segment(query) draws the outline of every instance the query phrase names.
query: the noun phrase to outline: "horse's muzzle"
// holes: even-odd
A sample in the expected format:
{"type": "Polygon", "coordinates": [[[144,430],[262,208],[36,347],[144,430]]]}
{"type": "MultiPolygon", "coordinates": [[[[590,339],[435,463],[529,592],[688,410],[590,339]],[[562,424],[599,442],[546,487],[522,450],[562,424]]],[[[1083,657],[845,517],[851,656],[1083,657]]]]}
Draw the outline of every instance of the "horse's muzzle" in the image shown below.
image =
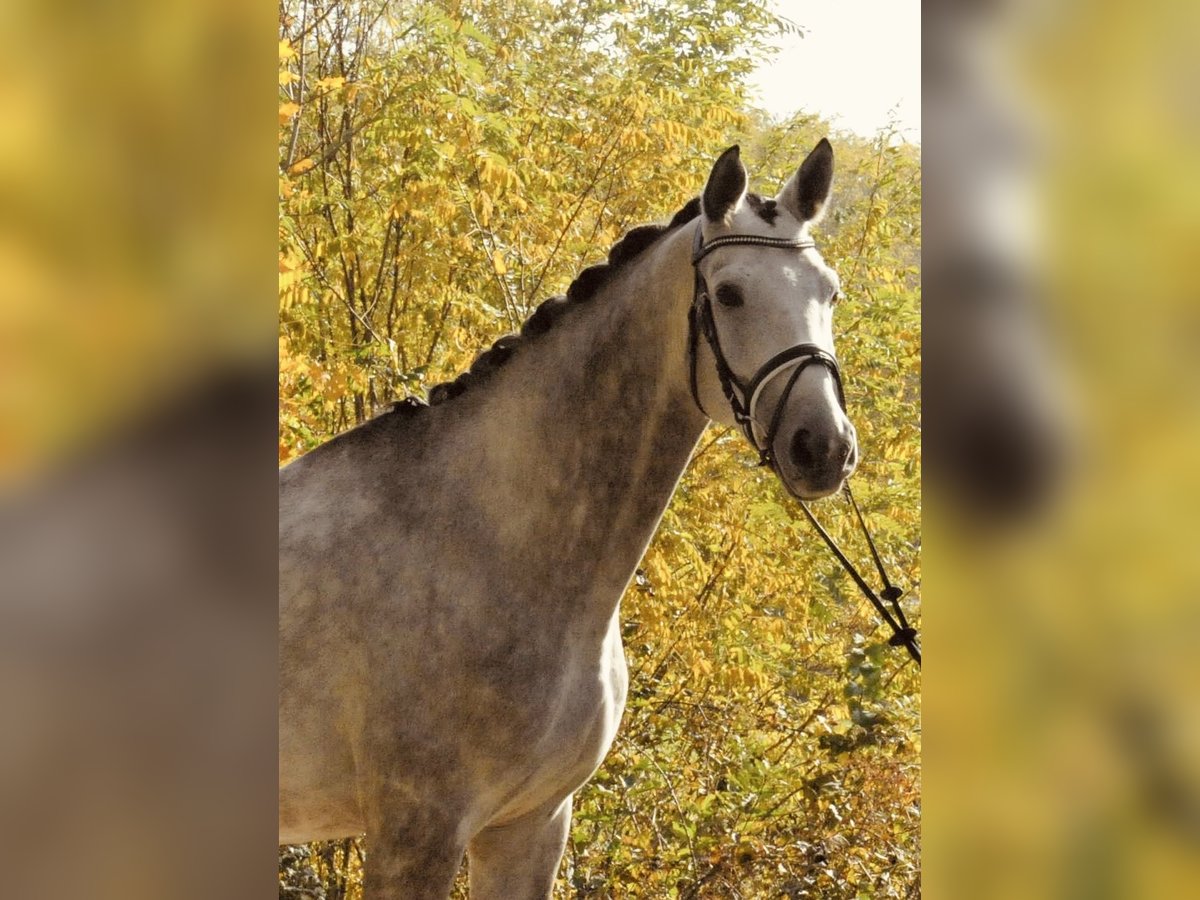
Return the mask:
{"type": "Polygon", "coordinates": [[[856,435],[853,427],[846,423],[845,428],[829,431],[800,428],[793,435],[787,445],[788,458],[796,478],[801,484],[803,496],[813,499],[835,493],[853,472],[858,462],[856,435]]]}

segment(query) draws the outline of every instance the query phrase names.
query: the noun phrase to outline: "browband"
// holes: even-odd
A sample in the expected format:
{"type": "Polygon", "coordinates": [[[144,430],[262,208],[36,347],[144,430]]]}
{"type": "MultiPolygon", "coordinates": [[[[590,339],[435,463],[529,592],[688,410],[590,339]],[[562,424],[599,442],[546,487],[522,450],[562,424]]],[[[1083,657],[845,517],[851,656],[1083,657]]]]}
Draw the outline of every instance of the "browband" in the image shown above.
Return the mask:
{"type": "Polygon", "coordinates": [[[706,244],[703,239],[701,226],[696,226],[692,257],[692,262],[694,266],[709,253],[722,246],[737,245],[765,246],[770,247],[794,249],[815,249],[815,241],[808,240],[777,238],[753,235],[731,235],[715,238],[706,244]]]}

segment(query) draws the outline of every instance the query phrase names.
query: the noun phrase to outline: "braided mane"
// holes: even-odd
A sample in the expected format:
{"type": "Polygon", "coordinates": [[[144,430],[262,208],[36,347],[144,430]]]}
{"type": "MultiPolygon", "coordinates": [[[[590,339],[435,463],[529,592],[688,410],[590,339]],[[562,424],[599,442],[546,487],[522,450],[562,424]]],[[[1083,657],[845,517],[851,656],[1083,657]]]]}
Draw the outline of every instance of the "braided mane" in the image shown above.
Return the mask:
{"type": "Polygon", "coordinates": [[[393,411],[410,414],[451,400],[485,379],[507,362],[518,349],[548,331],[566,312],[594,298],[621,267],[641,254],[662,236],[696,218],[700,212],[700,198],[694,198],[678,211],[667,224],[637,226],[626,233],[609,251],[606,262],[584,269],[569,286],[565,295],[553,297],[541,303],[522,325],[518,333],[502,336],[487,350],[478,356],[469,369],[451,381],[438,384],[430,389],[428,404],[415,397],[410,396],[394,404],[393,411]]]}

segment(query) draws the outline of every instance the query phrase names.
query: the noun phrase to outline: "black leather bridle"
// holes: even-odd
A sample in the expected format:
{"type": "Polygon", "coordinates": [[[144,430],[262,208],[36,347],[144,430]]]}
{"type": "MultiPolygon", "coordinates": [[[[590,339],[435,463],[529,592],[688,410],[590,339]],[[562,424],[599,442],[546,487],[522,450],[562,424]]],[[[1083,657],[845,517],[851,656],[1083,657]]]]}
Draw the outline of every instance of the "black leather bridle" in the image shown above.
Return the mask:
{"type": "Polygon", "coordinates": [[[730,367],[722,349],[706,281],[699,267],[700,260],[722,246],[756,246],[796,250],[815,249],[814,241],[741,234],[723,236],[704,243],[701,223],[696,224],[692,254],[694,277],[694,296],[689,312],[689,348],[690,388],[694,402],[703,414],[708,415],[700,400],[697,381],[698,341],[702,334],[712,351],[719,383],[737,424],[759,454],[760,464],[771,467],[789,492],[797,499],[809,520],[843,567],[893,632],[889,642],[892,646],[904,646],[920,667],[921,657],[917,631],[908,622],[898,601],[904,592],[890,582],[861,512],[847,482],[843,489],[869,545],[871,555],[885,587],[877,596],[853,564],[815,517],[804,500],[796,494],[782,475],[773,447],[787,401],[802,372],[811,365],[823,365],[832,375],[841,408],[847,410],[839,363],[831,353],[812,343],[800,343],[782,351],[765,362],[747,382],[743,382],[730,367]],[[791,372],[776,405],[761,442],[756,431],[755,409],[766,385],[791,367],[791,372]],[[890,611],[883,601],[888,601],[892,607],[890,611]]]}
{"type": "Polygon", "coordinates": [[[738,425],[759,454],[761,463],[778,470],[773,446],[788,397],[803,371],[810,365],[823,365],[832,374],[840,404],[845,411],[845,400],[839,364],[832,354],[812,343],[801,343],[784,350],[766,361],[748,382],[742,382],[730,367],[721,347],[709,291],[698,263],[708,254],[723,246],[758,246],[800,250],[816,248],[813,241],[750,235],[728,235],[704,242],[700,224],[695,229],[692,257],[695,285],[693,303],[689,312],[690,389],[697,406],[704,411],[697,388],[697,352],[698,334],[704,336],[713,354],[720,386],[738,425]],[[756,408],[764,387],[790,367],[792,372],[779,398],[761,443],[756,432],[756,408]]]}

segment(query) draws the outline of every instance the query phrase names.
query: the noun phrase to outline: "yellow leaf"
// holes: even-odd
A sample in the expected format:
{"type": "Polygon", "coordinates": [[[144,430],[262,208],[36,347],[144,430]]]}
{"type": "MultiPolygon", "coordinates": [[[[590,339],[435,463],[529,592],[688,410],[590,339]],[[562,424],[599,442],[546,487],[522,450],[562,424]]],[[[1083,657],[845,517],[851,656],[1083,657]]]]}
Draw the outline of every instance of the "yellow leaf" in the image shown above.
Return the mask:
{"type": "Polygon", "coordinates": [[[279,105],[279,124],[284,125],[299,111],[300,107],[294,103],[289,102],[279,105]]]}
{"type": "Polygon", "coordinates": [[[341,76],[330,76],[330,77],[319,79],[316,84],[317,89],[322,89],[333,90],[342,87],[345,83],[345,78],[341,76]]]}
{"type": "Polygon", "coordinates": [[[493,266],[497,274],[501,276],[505,275],[507,272],[507,268],[504,262],[503,256],[501,252],[498,250],[493,252],[492,257],[493,266]]]}
{"type": "Polygon", "coordinates": [[[286,69],[280,71],[278,79],[279,85],[285,86],[293,81],[298,80],[298,76],[291,71],[286,69]]]}
{"type": "Polygon", "coordinates": [[[313,168],[316,162],[311,158],[306,158],[296,162],[288,171],[290,174],[294,175],[301,174],[313,168]]]}
{"type": "Polygon", "coordinates": [[[286,39],[281,39],[279,42],[279,60],[286,60],[295,57],[296,53],[289,43],[286,39]]]}

